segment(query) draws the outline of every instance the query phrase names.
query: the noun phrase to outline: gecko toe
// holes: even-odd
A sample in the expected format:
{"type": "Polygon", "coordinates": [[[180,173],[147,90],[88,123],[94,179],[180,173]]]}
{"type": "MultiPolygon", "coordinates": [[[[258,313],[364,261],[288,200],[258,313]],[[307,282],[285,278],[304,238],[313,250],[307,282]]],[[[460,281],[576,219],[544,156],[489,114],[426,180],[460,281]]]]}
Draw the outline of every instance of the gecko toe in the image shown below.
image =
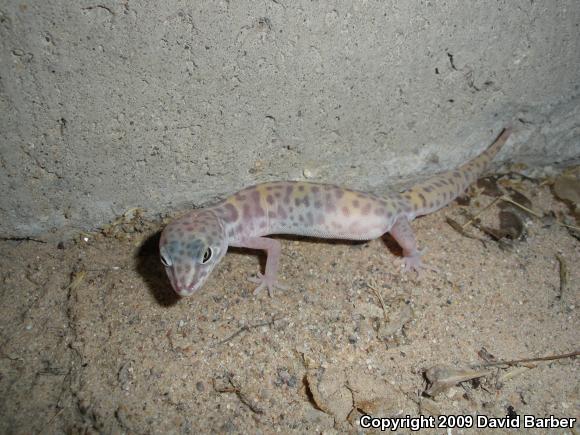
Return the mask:
{"type": "Polygon", "coordinates": [[[271,298],[274,296],[274,289],[287,290],[288,286],[279,283],[275,278],[269,277],[258,272],[256,277],[249,277],[248,281],[259,285],[254,291],[254,295],[259,294],[266,287],[271,298]]]}

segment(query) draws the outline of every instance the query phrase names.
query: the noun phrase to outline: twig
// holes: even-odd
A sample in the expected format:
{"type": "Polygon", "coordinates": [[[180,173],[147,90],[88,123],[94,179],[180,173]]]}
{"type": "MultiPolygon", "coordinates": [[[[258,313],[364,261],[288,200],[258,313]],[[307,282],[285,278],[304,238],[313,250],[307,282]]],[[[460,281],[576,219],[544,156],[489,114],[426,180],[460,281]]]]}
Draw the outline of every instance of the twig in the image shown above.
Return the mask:
{"type": "Polygon", "coordinates": [[[245,394],[242,390],[240,385],[234,380],[232,375],[228,375],[227,380],[228,385],[220,388],[216,387],[215,378],[213,381],[215,391],[221,393],[235,393],[243,404],[245,404],[253,412],[259,414],[263,414],[264,410],[254,401],[245,394]]]}
{"type": "MultiPolygon", "coordinates": [[[[543,216],[527,207],[513,200],[506,195],[495,198],[492,202],[482,209],[468,221],[462,226],[464,228],[471,223],[480,215],[486,210],[500,200],[507,202],[515,206],[520,208],[540,220],[543,216]]],[[[556,220],[557,224],[564,227],[580,231],[580,227],[575,226],[567,224],[563,222],[556,220]]]]}
{"type": "MultiPolygon", "coordinates": [[[[499,198],[507,202],[512,204],[524,210],[534,216],[540,219],[543,217],[538,213],[528,208],[506,196],[499,198]]],[[[575,225],[570,225],[560,221],[556,220],[555,222],[561,226],[572,229],[579,230],[580,232],[580,227],[574,226],[575,225]]]]}
{"type": "Polygon", "coordinates": [[[385,303],[378,289],[372,285],[368,283],[367,284],[367,285],[375,294],[379,300],[382,308],[385,322],[388,322],[389,320],[387,315],[385,303]]]}
{"type": "Polygon", "coordinates": [[[29,241],[44,244],[48,243],[47,242],[42,240],[30,237],[0,237],[0,241],[21,241],[19,242],[25,241],[29,241]]]}
{"type": "Polygon", "coordinates": [[[264,326],[272,326],[275,322],[286,318],[287,316],[276,318],[271,319],[271,320],[252,325],[246,325],[242,327],[237,331],[228,337],[218,342],[215,346],[219,346],[233,339],[239,335],[252,329],[258,328],[264,326]]]}
{"type": "Polygon", "coordinates": [[[540,219],[542,218],[542,215],[532,210],[513,200],[506,195],[503,196],[498,199],[500,199],[518,207],[532,215],[540,219]]]}
{"type": "Polygon", "coordinates": [[[568,283],[568,274],[567,265],[563,257],[556,253],[556,258],[559,264],[559,273],[560,281],[558,299],[561,299],[567,287],[568,283]]]}
{"type": "Polygon", "coordinates": [[[479,365],[475,365],[478,367],[483,367],[481,368],[490,367],[504,365],[514,365],[523,363],[527,363],[544,361],[548,361],[569,358],[575,357],[580,355],[580,351],[576,351],[574,352],[565,354],[553,355],[543,357],[522,359],[519,360],[503,361],[492,362],[479,365]]]}
{"type": "Polygon", "coordinates": [[[46,427],[50,426],[53,421],[66,409],[63,407],[47,422],[46,427]]]}
{"type": "Polygon", "coordinates": [[[482,209],[477,213],[470,219],[465,223],[462,225],[462,229],[463,229],[474,221],[484,212],[491,207],[498,201],[504,197],[497,197],[489,204],[482,209]]]}

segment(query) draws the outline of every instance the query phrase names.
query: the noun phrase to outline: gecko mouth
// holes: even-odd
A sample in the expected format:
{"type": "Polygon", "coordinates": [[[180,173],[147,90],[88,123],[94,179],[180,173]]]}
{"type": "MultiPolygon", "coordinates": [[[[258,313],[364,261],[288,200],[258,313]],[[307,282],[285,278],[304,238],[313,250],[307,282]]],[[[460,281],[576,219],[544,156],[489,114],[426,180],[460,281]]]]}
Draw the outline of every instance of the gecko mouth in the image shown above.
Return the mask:
{"type": "Polygon", "coordinates": [[[184,297],[189,296],[194,293],[197,289],[197,283],[195,283],[188,285],[179,285],[176,279],[173,284],[173,288],[176,293],[180,296],[184,297]]]}
{"type": "Polygon", "coordinates": [[[176,289],[176,291],[180,296],[185,297],[192,295],[197,289],[195,288],[197,287],[195,284],[193,285],[176,289]]]}

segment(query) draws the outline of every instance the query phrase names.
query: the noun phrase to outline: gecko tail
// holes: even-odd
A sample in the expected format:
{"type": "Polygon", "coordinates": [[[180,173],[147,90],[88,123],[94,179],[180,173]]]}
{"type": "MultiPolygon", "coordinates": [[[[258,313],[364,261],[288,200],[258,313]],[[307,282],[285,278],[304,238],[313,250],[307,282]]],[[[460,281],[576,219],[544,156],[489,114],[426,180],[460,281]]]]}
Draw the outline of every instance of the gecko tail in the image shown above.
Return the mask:
{"type": "Polygon", "coordinates": [[[427,214],[435,211],[445,206],[463,193],[471,183],[477,180],[486,169],[495,156],[506,142],[512,131],[511,126],[507,126],[499,135],[492,145],[489,146],[483,153],[461,166],[455,170],[445,172],[418,184],[401,194],[404,199],[409,202],[413,211],[411,218],[427,214]]]}

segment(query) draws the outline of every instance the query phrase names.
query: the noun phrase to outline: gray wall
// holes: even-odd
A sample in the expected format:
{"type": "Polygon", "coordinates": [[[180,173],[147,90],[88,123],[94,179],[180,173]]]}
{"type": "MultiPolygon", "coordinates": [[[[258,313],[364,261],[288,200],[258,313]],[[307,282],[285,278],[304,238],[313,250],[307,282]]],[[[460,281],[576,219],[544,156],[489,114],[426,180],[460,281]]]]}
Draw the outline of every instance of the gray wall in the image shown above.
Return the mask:
{"type": "Polygon", "coordinates": [[[499,157],[536,164],[569,160],[580,155],[580,4],[579,0],[355,1],[266,0],[262,1],[0,0],[0,235],[25,236],[56,229],[96,228],[131,207],[144,207],[152,214],[206,202],[252,183],[275,179],[312,179],[377,190],[403,177],[427,175],[459,164],[485,147],[506,121],[514,120],[519,131],[499,157]]]}

